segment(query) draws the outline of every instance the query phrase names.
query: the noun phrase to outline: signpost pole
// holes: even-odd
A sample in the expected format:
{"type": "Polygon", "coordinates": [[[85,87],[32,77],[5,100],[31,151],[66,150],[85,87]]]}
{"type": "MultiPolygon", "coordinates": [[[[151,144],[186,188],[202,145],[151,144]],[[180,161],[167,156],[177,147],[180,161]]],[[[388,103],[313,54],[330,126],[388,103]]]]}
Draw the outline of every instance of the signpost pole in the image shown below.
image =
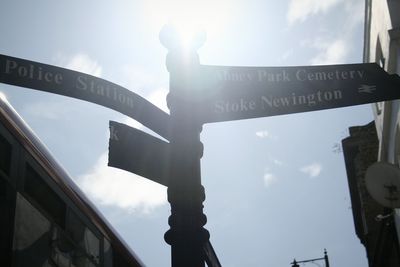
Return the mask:
{"type": "Polygon", "coordinates": [[[203,152],[203,146],[200,140],[200,133],[203,125],[194,117],[193,112],[188,112],[192,107],[180,97],[190,89],[190,70],[200,63],[196,52],[191,51],[189,56],[184,56],[174,37],[174,33],[165,28],[160,34],[160,40],[169,50],[166,62],[167,68],[170,73],[170,90],[167,100],[171,118],[172,130],[170,142],[171,150],[170,179],[168,189],[168,200],[171,206],[171,214],[169,218],[170,229],[165,234],[165,241],[171,245],[171,257],[172,267],[205,267],[205,259],[203,248],[209,239],[209,232],[202,227],[206,224],[206,217],[203,213],[203,202],[205,198],[204,188],[201,184],[200,162],[203,152]]]}

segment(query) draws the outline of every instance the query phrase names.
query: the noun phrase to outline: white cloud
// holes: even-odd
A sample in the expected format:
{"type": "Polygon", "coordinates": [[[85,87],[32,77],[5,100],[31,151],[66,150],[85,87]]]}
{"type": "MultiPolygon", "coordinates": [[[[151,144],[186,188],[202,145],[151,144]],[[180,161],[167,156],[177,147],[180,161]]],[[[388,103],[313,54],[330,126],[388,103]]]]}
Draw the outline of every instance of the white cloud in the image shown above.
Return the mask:
{"type": "Polygon", "coordinates": [[[322,170],[322,165],[318,163],[312,163],[312,164],[304,166],[300,168],[300,171],[306,174],[310,177],[318,177],[322,170]]]}
{"type": "Polygon", "coordinates": [[[276,175],[275,175],[271,173],[267,172],[264,174],[263,181],[264,179],[264,184],[266,187],[270,187],[272,184],[276,183],[278,179],[276,175]]]}
{"type": "Polygon", "coordinates": [[[345,1],[345,9],[347,14],[351,14],[347,18],[346,27],[351,29],[352,28],[356,27],[357,25],[365,23],[364,22],[364,18],[365,14],[364,12],[365,6],[365,2],[363,1],[358,1],[354,0],[350,1],[345,1]]]}
{"type": "MultiPolygon", "coordinates": [[[[145,98],[149,101],[161,109],[168,113],[169,113],[166,101],[166,96],[168,92],[165,88],[158,88],[160,89],[154,91],[149,95],[145,98]]],[[[145,130],[143,124],[129,117],[126,117],[124,121],[121,123],[123,123],[131,127],[138,129],[145,130]]]]}
{"type": "Polygon", "coordinates": [[[132,212],[141,213],[148,213],[158,207],[167,203],[167,189],[163,186],[151,181],[128,172],[113,168],[107,166],[107,155],[103,154],[95,165],[92,170],[78,178],[78,183],[82,189],[91,199],[104,205],[115,206],[132,212]]]}
{"type": "Polygon", "coordinates": [[[282,166],[283,164],[283,162],[277,159],[272,159],[272,161],[275,165],[282,166]]]}
{"type": "Polygon", "coordinates": [[[166,97],[168,93],[168,90],[164,88],[159,88],[151,93],[147,98],[148,100],[161,109],[166,112],[169,113],[169,110],[167,106],[166,97]]]}
{"type": "Polygon", "coordinates": [[[289,4],[287,15],[287,19],[290,25],[298,21],[302,22],[306,20],[309,16],[314,15],[321,13],[325,13],[331,8],[344,0],[291,0],[289,4]]]}
{"type": "Polygon", "coordinates": [[[349,53],[350,48],[346,41],[342,39],[337,39],[337,40],[329,42],[324,41],[320,40],[315,40],[313,46],[319,50],[318,54],[313,58],[311,60],[311,64],[315,65],[330,64],[336,64],[343,63],[349,53]]]}
{"type": "Polygon", "coordinates": [[[102,73],[102,68],[96,61],[92,59],[87,55],[83,53],[80,53],[75,55],[70,58],[66,58],[65,56],[59,55],[56,57],[56,61],[58,61],[61,65],[65,66],[65,68],[81,72],[95,76],[100,77],[102,73]]]}
{"type": "Polygon", "coordinates": [[[281,56],[279,59],[279,62],[284,62],[293,55],[294,51],[293,49],[288,49],[290,50],[285,51],[281,56]]]}
{"type": "Polygon", "coordinates": [[[66,120],[72,120],[71,114],[75,114],[79,112],[79,111],[75,105],[66,105],[64,101],[58,100],[53,100],[51,101],[45,101],[33,102],[28,104],[23,108],[22,113],[25,117],[34,118],[38,118],[48,120],[52,120],[52,121],[61,119],[66,120]]]}
{"type": "Polygon", "coordinates": [[[261,131],[257,131],[256,133],[256,136],[260,138],[266,138],[270,136],[269,132],[265,130],[261,131]]]}
{"type": "Polygon", "coordinates": [[[142,129],[144,128],[143,124],[142,124],[139,122],[129,117],[125,117],[124,121],[122,123],[134,128],[138,129],[142,129]]]}
{"type": "Polygon", "coordinates": [[[138,88],[142,88],[150,86],[148,85],[153,85],[155,80],[158,80],[140,67],[138,67],[134,65],[125,65],[121,67],[121,71],[123,83],[123,86],[135,91],[138,88]]]}

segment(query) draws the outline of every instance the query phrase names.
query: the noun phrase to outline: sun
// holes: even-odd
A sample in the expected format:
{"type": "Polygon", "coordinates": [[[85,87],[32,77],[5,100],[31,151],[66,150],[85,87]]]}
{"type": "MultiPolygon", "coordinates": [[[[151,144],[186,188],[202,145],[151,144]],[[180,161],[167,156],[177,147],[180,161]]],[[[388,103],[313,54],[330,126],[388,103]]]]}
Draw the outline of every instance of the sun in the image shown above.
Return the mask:
{"type": "Polygon", "coordinates": [[[145,2],[145,10],[147,19],[152,26],[156,27],[160,30],[165,24],[170,24],[174,26],[179,33],[182,46],[189,46],[195,34],[204,30],[209,38],[221,35],[229,18],[229,1],[225,0],[215,1],[208,0],[198,1],[185,1],[177,0],[165,1],[149,0],[145,2]]]}

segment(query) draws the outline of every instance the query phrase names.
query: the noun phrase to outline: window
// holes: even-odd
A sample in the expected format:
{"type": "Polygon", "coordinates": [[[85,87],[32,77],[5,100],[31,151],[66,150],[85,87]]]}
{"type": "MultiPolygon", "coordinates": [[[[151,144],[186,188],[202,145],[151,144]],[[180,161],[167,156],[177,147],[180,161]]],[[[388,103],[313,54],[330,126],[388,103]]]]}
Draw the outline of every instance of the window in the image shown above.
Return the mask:
{"type": "Polygon", "coordinates": [[[116,250],[114,250],[114,254],[113,261],[114,259],[113,266],[125,267],[129,267],[130,265],[127,261],[123,254],[120,253],[116,250]]]}
{"type": "Polygon", "coordinates": [[[14,207],[15,203],[14,202],[15,194],[8,182],[4,179],[0,179],[0,266],[11,266],[11,247],[12,233],[9,229],[13,229],[14,220],[12,219],[14,215],[14,207]]]}
{"type": "Polygon", "coordinates": [[[12,147],[10,143],[1,135],[0,136],[0,171],[7,175],[8,176],[10,175],[10,171],[11,155],[12,147]]]}
{"type": "Polygon", "coordinates": [[[94,267],[99,266],[100,260],[99,250],[100,246],[100,241],[79,218],[75,213],[69,210],[66,225],[66,229],[64,232],[61,228],[55,227],[53,235],[53,241],[52,259],[58,267],[94,267]]]}
{"type": "Polygon", "coordinates": [[[100,260],[99,250],[100,244],[100,240],[96,236],[81,220],[74,212],[70,210],[68,216],[66,226],[66,230],[69,235],[76,245],[84,251],[88,258],[92,260],[94,263],[98,264],[100,260]]]}
{"type": "Polygon", "coordinates": [[[48,186],[40,175],[27,163],[25,171],[25,177],[24,190],[30,198],[32,198],[57,224],[63,228],[65,227],[65,221],[66,205],[56,193],[48,186]]]}
{"type": "Polygon", "coordinates": [[[57,267],[94,267],[99,266],[89,259],[86,253],[76,245],[66,232],[59,228],[55,227],[53,234],[53,244],[52,249],[51,258],[57,267]]]}
{"type": "Polygon", "coordinates": [[[50,266],[48,262],[50,254],[50,236],[51,222],[44,216],[21,195],[17,194],[15,221],[15,226],[13,248],[15,255],[16,267],[30,267],[34,266],[41,267],[45,267],[50,266]]]}
{"type": "Polygon", "coordinates": [[[396,59],[396,73],[400,75],[400,42],[397,46],[397,49],[396,54],[397,52],[396,59]]]}
{"type": "Polygon", "coordinates": [[[112,259],[112,248],[110,243],[105,237],[104,239],[104,267],[111,267],[113,266],[112,259]]]}
{"type": "MultiPolygon", "coordinates": [[[[383,55],[383,54],[380,41],[378,37],[378,39],[376,45],[375,57],[375,61],[380,67],[384,69],[385,67],[386,61],[383,55]]],[[[377,115],[381,115],[383,110],[383,102],[377,102],[376,104],[375,102],[375,107],[377,115]]]]}

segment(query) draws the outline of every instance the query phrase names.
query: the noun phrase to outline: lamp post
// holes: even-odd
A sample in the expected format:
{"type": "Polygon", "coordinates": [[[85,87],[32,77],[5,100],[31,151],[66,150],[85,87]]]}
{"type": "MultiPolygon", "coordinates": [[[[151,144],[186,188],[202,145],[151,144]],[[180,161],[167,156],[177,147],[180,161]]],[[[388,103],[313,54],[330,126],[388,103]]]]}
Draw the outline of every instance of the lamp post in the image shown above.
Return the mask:
{"type": "Polygon", "coordinates": [[[320,258],[311,259],[307,260],[297,261],[294,259],[295,260],[291,263],[292,265],[292,267],[299,267],[298,263],[302,263],[313,262],[317,261],[324,260],[325,264],[325,267],[329,267],[330,266],[329,264],[329,260],[326,249],[324,249],[324,257],[320,258]]]}
{"type": "Polygon", "coordinates": [[[209,241],[209,232],[202,227],[206,224],[206,217],[203,213],[203,202],[205,198],[204,188],[201,184],[200,161],[203,154],[203,146],[200,140],[200,133],[203,125],[196,119],[189,100],[191,85],[191,75],[199,64],[199,59],[196,51],[204,42],[204,38],[198,38],[197,47],[193,47],[190,51],[184,50],[180,43],[176,30],[169,26],[165,26],[160,33],[160,41],[168,50],[166,65],[170,75],[170,90],[166,100],[170,110],[171,124],[171,150],[170,179],[168,189],[168,200],[171,206],[171,214],[168,221],[170,228],[165,234],[165,241],[171,245],[171,259],[172,267],[205,267],[204,245],[209,241]]]}

